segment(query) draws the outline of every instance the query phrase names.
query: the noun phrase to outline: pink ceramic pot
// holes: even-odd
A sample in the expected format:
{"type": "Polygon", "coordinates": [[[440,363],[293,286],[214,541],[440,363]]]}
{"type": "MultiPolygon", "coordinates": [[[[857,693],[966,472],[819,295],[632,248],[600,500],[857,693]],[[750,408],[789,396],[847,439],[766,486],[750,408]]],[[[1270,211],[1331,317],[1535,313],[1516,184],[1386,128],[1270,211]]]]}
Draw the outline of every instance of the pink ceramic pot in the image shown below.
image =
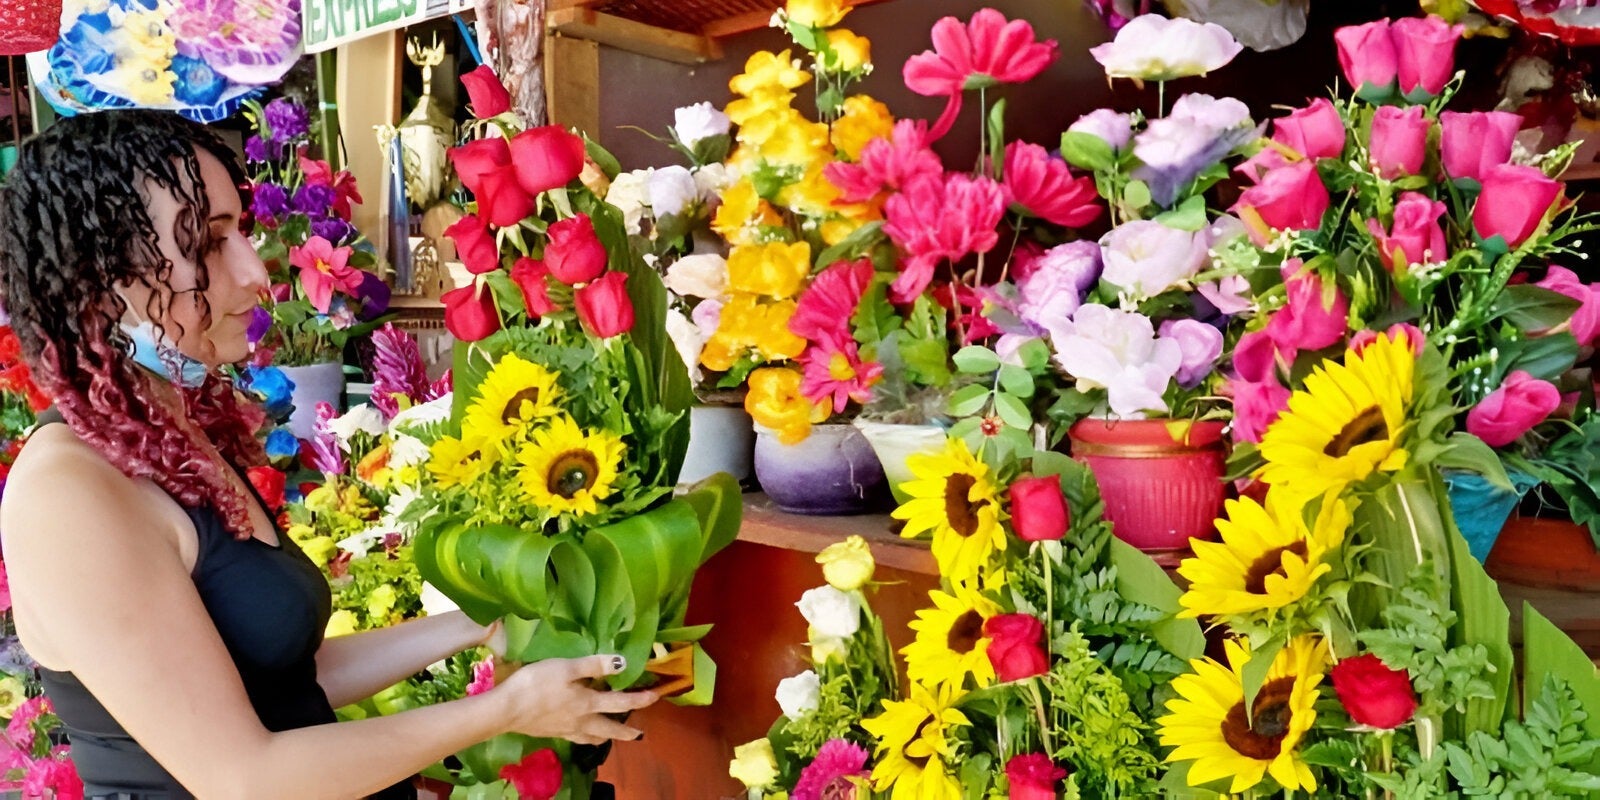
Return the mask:
{"type": "Polygon", "coordinates": [[[1105,503],[1105,512],[1117,537],[1148,553],[1188,549],[1190,538],[1212,539],[1216,536],[1214,520],[1222,513],[1226,487],[1223,480],[1225,457],[1222,422],[1207,421],[1191,424],[1185,441],[1175,440],[1168,426],[1171,420],[1120,420],[1084,419],[1069,429],[1072,457],[1088,466],[1095,476],[1105,503]]]}

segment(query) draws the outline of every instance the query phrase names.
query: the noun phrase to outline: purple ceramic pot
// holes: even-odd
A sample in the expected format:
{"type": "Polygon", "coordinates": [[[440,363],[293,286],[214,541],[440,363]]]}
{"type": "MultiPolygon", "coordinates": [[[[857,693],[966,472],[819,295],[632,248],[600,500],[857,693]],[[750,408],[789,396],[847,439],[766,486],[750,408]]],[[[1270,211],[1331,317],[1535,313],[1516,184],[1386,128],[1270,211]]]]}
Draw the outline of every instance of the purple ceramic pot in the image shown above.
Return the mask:
{"type": "Polygon", "coordinates": [[[806,439],[794,445],[784,445],[772,432],[759,428],[755,447],[754,470],[763,490],[780,509],[792,513],[812,515],[844,515],[865,513],[873,509],[882,498],[886,483],[883,470],[870,444],[853,425],[846,424],[815,425],[806,439]]]}

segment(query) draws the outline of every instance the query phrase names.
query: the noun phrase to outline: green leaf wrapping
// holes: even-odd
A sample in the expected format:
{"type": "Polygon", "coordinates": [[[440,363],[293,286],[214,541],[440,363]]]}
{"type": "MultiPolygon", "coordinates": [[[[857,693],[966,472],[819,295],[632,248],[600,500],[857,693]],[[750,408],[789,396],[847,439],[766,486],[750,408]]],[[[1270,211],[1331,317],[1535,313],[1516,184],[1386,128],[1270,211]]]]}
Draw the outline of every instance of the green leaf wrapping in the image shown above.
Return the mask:
{"type": "Polygon", "coordinates": [[[1523,609],[1523,627],[1524,669],[1523,694],[1526,701],[1531,704],[1535,687],[1543,686],[1548,676],[1555,676],[1567,684],[1582,707],[1589,712],[1584,722],[1585,729],[1590,737],[1600,740],[1600,672],[1586,653],[1567,635],[1525,601],[1523,609]]]}

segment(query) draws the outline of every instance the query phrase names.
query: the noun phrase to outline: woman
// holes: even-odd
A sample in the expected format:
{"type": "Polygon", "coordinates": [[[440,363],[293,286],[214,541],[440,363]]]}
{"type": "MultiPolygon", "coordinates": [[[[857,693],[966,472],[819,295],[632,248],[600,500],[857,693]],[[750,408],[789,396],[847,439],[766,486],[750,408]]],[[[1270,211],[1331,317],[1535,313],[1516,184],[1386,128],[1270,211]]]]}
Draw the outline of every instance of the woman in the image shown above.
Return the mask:
{"type": "Polygon", "coordinates": [[[273,523],[240,474],[264,458],[217,367],[245,359],[250,312],[268,285],[264,267],[241,229],[241,175],[230,151],[204,128],[158,111],[111,111],[65,119],[27,143],[0,193],[0,256],[4,304],[36,374],[57,405],[14,464],[0,520],[19,636],[43,669],[46,689],[72,738],[72,754],[89,794],[142,798],[355,798],[377,791],[460,749],[506,731],[593,744],[640,735],[606,716],[647,706],[652,694],[594,692],[589,681],[624,669],[620,656],[547,661],[525,667],[485,694],[383,718],[336,724],[332,708],[363,699],[448,655],[489,642],[493,632],[456,612],[324,642],[331,601],[320,572],[273,523]]]}

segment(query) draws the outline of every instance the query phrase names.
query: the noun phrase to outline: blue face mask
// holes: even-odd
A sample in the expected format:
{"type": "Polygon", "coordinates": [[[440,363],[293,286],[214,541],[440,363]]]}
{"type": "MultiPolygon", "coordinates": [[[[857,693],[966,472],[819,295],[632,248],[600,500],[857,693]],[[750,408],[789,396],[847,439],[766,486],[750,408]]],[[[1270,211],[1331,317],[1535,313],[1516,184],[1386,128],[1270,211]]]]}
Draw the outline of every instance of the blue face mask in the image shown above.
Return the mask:
{"type": "Polygon", "coordinates": [[[167,378],[179,386],[192,389],[202,386],[209,372],[205,364],[182,353],[166,341],[158,341],[153,324],[147,321],[136,325],[123,324],[122,328],[134,346],[132,357],[137,363],[156,374],[167,378]]]}

